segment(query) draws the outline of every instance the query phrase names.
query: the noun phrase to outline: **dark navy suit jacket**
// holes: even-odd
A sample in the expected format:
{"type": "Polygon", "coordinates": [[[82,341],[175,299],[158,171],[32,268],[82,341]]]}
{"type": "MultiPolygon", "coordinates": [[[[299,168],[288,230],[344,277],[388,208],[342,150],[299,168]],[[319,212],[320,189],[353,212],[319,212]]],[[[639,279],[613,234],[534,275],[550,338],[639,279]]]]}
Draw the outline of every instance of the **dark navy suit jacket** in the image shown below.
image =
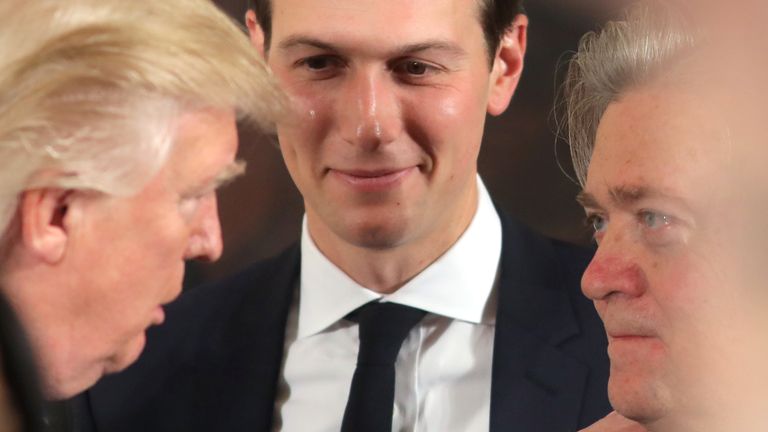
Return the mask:
{"type": "MultiPolygon", "coordinates": [[[[283,359],[286,322],[300,270],[300,250],[294,246],[274,259],[258,263],[228,280],[189,291],[167,309],[166,324],[149,330],[147,347],[138,362],[120,374],[108,377],[76,400],[81,432],[198,431],[271,431],[279,375],[283,359]]],[[[580,277],[593,252],[541,236],[502,215],[503,238],[491,390],[491,431],[573,432],[589,425],[611,411],[607,397],[608,363],[604,330],[592,304],[580,292],[580,277]]]]}

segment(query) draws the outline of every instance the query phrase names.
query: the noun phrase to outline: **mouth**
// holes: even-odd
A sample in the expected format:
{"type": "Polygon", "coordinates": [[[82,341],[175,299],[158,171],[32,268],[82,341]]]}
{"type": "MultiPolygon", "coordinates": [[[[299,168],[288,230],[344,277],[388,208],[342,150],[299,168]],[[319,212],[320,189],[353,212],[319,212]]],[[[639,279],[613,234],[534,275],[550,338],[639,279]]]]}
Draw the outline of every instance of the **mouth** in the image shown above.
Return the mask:
{"type": "Polygon", "coordinates": [[[415,165],[405,168],[366,170],[342,170],[332,169],[328,172],[334,177],[346,184],[355,188],[372,191],[390,188],[397,185],[406,179],[405,178],[418,169],[415,165]]]}
{"type": "Polygon", "coordinates": [[[609,355],[612,351],[614,353],[622,351],[626,349],[656,349],[652,347],[664,345],[658,336],[651,332],[639,331],[633,330],[635,331],[608,331],[607,334],[609,355]]]}

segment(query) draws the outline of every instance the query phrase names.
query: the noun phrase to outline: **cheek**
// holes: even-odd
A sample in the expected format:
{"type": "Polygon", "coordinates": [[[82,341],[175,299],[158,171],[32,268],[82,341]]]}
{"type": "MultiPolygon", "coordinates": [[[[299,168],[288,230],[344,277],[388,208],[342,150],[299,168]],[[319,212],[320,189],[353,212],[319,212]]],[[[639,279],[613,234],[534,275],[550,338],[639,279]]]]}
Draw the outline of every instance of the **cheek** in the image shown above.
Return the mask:
{"type": "Polygon", "coordinates": [[[718,292],[721,286],[712,276],[709,270],[687,256],[667,265],[658,264],[651,286],[656,286],[653,295],[667,323],[671,345],[679,347],[683,352],[692,350],[699,345],[706,346],[713,333],[724,324],[721,314],[718,298],[718,292]]]}
{"type": "Polygon", "coordinates": [[[154,217],[149,217],[142,226],[142,241],[133,240],[135,244],[135,262],[146,270],[146,275],[136,275],[148,281],[159,279],[167,284],[169,278],[179,279],[179,273],[183,274],[184,256],[190,242],[192,232],[191,227],[193,222],[182,216],[176,206],[168,206],[167,211],[156,213],[154,217]]]}
{"type": "Polygon", "coordinates": [[[667,315],[677,316],[695,306],[697,300],[696,283],[697,277],[691,273],[690,263],[685,260],[677,260],[665,263],[661,258],[653,257],[646,264],[646,270],[649,280],[649,290],[651,295],[662,308],[667,311],[667,315]]]}
{"type": "Polygon", "coordinates": [[[307,91],[307,94],[291,94],[291,110],[288,116],[282,120],[278,128],[278,138],[281,152],[288,168],[295,181],[300,182],[300,178],[296,178],[298,173],[313,170],[315,165],[320,161],[324,143],[332,128],[332,104],[329,97],[317,97],[307,91]]]}
{"type": "MultiPolygon", "coordinates": [[[[335,102],[336,95],[338,91],[331,88],[324,89],[322,85],[313,83],[310,87],[284,81],[283,87],[290,100],[290,114],[281,121],[281,135],[300,136],[324,136],[323,131],[329,128],[335,102]]],[[[346,106],[342,109],[352,109],[353,107],[346,106]]]]}
{"type": "Polygon", "coordinates": [[[418,97],[410,98],[404,103],[405,107],[404,113],[407,131],[413,140],[421,144],[432,147],[433,152],[437,153],[438,163],[447,157],[455,161],[450,164],[459,169],[475,166],[483,133],[485,118],[485,109],[478,105],[477,101],[460,92],[469,90],[445,89],[439,91],[420,93],[418,97]]]}

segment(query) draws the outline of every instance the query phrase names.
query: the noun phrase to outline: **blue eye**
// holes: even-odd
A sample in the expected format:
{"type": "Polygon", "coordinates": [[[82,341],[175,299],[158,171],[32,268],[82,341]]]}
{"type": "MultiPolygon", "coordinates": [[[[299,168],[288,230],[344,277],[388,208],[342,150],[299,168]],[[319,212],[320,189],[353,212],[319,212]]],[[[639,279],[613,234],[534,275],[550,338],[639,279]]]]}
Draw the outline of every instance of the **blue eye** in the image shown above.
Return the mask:
{"type": "Polygon", "coordinates": [[[651,229],[656,229],[668,226],[672,223],[672,218],[664,214],[652,211],[644,211],[639,214],[642,224],[651,229]]]}
{"type": "Polygon", "coordinates": [[[606,219],[599,215],[594,214],[587,216],[586,223],[589,226],[591,226],[595,233],[600,233],[605,230],[607,224],[606,219]]]}

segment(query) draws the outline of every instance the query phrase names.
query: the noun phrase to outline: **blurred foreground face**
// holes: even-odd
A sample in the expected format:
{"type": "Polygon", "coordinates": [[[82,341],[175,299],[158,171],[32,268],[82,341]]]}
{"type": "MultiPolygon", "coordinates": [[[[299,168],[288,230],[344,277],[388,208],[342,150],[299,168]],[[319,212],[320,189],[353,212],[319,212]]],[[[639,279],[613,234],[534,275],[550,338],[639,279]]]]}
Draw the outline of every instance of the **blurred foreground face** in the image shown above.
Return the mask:
{"type": "Polygon", "coordinates": [[[235,171],[233,164],[237,143],[234,115],[229,112],[200,111],[180,116],[176,143],[167,162],[156,176],[136,195],[124,198],[80,191],[37,190],[25,192],[23,210],[32,209],[34,201],[61,205],[57,217],[41,229],[50,231],[48,241],[62,241],[62,257],[54,263],[39,263],[35,280],[24,280],[29,275],[18,275],[24,288],[13,291],[11,297],[39,357],[47,392],[52,397],[67,397],[87,388],[105,373],[121,370],[137,359],[144,345],[145,331],[150,325],[163,323],[164,315],[161,305],[170,302],[180,294],[185,260],[194,258],[217,259],[222,249],[215,191],[216,186],[235,171]]]}
{"type": "Polygon", "coordinates": [[[580,198],[595,229],[598,251],[582,279],[583,292],[593,300],[607,330],[611,368],[609,395],[614,408],[623,415],[643,423],[651,430],[725,430],[716,422],[755,421],[749,404],[761,400],[765,354],[763,314],[762,269],[750,264],[756,255],[766,256],[752,240],[765,233],[764,223],[756,224],[757,203],[766,201],[757,189],[748,187],[745,162],[755,157],[755,136],[736,135],[724,120],[735,109],[728,95],[708,91],[707,84],[683,84],[688,76],[682,72],[680,82],[661,81],[631,90],[609,106],[600,123],[584,192],[580,198]]]}

